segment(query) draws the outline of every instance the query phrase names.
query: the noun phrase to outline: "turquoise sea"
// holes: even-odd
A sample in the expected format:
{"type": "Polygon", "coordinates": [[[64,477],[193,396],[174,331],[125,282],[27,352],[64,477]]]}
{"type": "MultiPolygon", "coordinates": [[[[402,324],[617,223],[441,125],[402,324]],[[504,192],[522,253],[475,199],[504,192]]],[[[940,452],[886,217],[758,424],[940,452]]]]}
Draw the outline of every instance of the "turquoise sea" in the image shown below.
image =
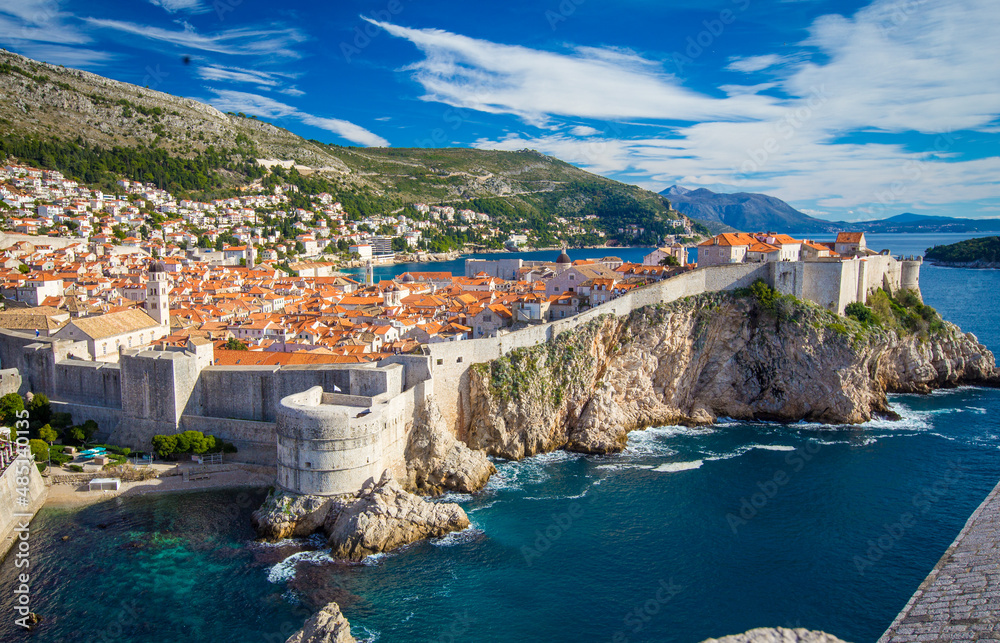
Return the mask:
{"type": "MultiPolygon", "coordinates": [[[[32,525],[32,607],[46,619],[42,627],[28,636],[13,625],[12,594],[16,571],[10,558],[0,568],[0,641],[186,641],[283,641],[319,606],[332,599],[340,602],[358,638],[385,642],[462,641],[671,641],[691,643],[760,626],[799,626],[825,630],[855,643],[876,641],[1000,477],[1000,390],[962,388],[923,396],[894,396],[892,401],[904,419],[850,427],[723,422],[705,431],[667,426],[632,433],[626,452],[605,458],[557,452],[516,463],[498,462],[499,474],[476,496],[449,496],[468,510],[473,528],[351,566],[330,560],[321,541],[295,541],[278,546],[254,544],[248,518],[263,492],[224,491],[117,500],[75,511],[44,509],[32,525]]],[[[925,300],[994,350],[1000,350],[1000,323],[997,312],[1000,272],[924,267],[921,278],[925,300]]],[[[928,246],[972,235],[870,235],[870,245],[918,255],[928,246]]]]}

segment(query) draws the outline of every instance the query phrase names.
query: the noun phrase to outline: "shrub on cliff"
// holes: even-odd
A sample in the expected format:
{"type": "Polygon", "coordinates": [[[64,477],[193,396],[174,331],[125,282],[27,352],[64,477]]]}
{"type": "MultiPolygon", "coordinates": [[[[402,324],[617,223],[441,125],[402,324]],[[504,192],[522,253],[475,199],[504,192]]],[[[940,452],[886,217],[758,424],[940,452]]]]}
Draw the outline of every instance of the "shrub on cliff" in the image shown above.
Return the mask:
{"type": "Polygon", "coordinates": [[[49,446],[44,441],[36,439],[29,440],[29,447],[32,454],[35,458],[36,462],[43,463],[47,462],[49,458],[49,446]]]}
{"type": "Polygon", "coordinates": [[[864,304],[860,302],[853,302],[845,308],[845,315],[849,317],[853,318],[863,325],[874,325],[879,324],[879,320],[873,311],[864,304]]]}

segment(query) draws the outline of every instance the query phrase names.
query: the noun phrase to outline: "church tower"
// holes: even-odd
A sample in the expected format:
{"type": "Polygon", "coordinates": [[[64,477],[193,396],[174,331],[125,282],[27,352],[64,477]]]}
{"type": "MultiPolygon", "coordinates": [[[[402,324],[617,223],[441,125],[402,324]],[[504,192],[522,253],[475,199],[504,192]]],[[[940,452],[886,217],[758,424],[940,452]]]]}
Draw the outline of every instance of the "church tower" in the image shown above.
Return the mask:
{"type": "Polygon", "coordinates": [[[169,332],[170,318],[168,295],[170,287],[164,264],[158,261],[149,270],[149,278],[145,304],[147,313],[169,332]]]}

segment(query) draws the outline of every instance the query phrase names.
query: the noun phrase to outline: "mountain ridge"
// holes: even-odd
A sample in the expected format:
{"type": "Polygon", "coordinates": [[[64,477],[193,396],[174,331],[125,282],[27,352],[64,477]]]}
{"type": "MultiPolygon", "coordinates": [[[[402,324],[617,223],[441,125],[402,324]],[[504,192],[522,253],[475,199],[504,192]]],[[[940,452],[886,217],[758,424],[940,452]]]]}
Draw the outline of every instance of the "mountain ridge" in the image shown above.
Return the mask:
{"type": "MultiPolygon", "coordinates": [[[[207,104],[99,76],[89,72],[38,62],[0,49],[0,155],[17,156],[12,149],[42,165],[47,156],[66,164],[83,145],[95,159],[88,167],[103,163],[101,156],[117,148],[124,154],[150,150],[195,164],[208,180],[187,182],[201,190],[199,196],[229,195],[260,178],[257,160],[291,161],[319,187],[349,204],[343,196],[362,194],[372,206],[389,212],[417,202],[455,204],[477,201],[477,208],[515,224],[523,220],[526,229],[542,232],[559,227],[579,229],[571,242],[599,246],[605,241],[652,244],[674,231],[688,218],[672,208],[669,200],[657,193],[584,171],[564,161],[531,150],[507,151],[460,148],[370,148],[344,147],[304,138],[251,115],[224,113],[207,104]],[[571,227],[558,221],[561,217],[577,219],[571,227]]],[[[160,168],[146,162],[149,176],[131,176],[180,193],[192,188],[160,168]]],[[[679,227],[707,234],[707,230],[693,221],[679,227]]],[[[174,174],[185,172],[185,163],[175,163],[174,174]]]]}

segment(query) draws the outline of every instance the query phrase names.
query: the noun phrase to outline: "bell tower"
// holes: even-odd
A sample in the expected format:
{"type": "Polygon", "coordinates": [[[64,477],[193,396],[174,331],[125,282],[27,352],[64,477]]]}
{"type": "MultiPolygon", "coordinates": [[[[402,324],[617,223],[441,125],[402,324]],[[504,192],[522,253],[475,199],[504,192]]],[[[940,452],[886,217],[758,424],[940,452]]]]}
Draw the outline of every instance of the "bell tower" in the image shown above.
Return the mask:
{"type": "Polygon", "coordinates": [[[168,296],[169,290],[169,283],[163,262],[157,261],[149,270],[149,279],[146,291],[146,298],[145,305],[147,314],[169,331],[170,317],[168,296]]]}

